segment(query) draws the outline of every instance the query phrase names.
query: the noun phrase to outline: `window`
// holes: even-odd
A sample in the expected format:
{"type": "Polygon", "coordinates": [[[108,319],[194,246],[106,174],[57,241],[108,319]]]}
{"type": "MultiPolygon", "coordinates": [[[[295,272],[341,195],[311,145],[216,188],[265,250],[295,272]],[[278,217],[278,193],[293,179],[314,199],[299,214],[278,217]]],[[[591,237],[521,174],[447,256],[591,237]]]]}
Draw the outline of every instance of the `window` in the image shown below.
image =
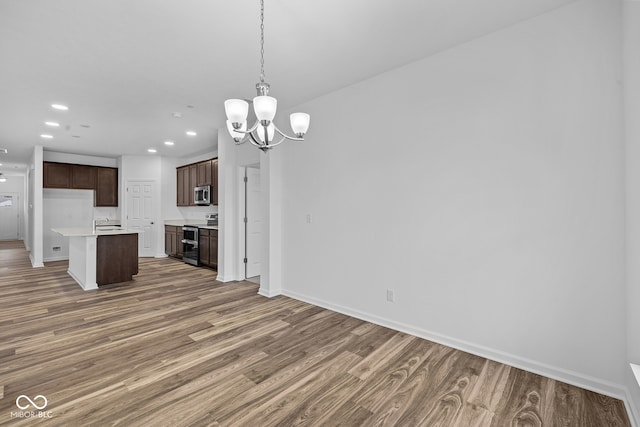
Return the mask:
{"type": "Polygon", "coordinates": [[[13,206],[13,196],[5,195],[0,195],[0,207],[9,207],[9,208],[13,206]]]}

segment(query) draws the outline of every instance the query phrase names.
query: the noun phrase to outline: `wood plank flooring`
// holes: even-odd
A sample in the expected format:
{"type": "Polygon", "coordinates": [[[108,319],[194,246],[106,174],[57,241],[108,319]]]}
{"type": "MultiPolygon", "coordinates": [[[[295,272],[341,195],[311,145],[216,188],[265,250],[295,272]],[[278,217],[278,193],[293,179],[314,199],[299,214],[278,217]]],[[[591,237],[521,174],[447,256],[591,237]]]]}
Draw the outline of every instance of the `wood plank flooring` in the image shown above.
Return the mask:
{"type": "MultiPolygon", "coordinates": [[[[310,425],[343,426],[630,426],[624,406],[620,401],[285,297],[263,298],[254,283],[220,284],[212,270],[193,267],[172,259],[141,259],[140,272],[134,282],[106,286],[86,293],[66,274],[67,262],[48,262],[44,268],[32,269],[21,242],[0,242],[0,425],[129,426],[287,426],[310,425]],[[40,407],[46,397],[48,404],[41,412],[51,418],[37,418],[38,410],[32,406],[21,412],[35,411],[36,418],[17,418],[16,398],[24,394],[40,407]]],[[[30,403],[21,397],[22,407],[30,403]]]]}

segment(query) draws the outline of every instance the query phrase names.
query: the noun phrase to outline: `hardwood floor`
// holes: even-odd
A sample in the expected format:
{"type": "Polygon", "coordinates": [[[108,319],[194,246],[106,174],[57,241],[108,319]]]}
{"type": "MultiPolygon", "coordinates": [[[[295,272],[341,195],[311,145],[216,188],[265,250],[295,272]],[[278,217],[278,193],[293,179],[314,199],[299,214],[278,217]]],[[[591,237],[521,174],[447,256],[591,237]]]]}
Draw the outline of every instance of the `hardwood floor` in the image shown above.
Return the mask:
{"type": "MultiPolygon", "coordinates": [[[[252,283],[220,284],[212,270],[193,267],[172,259],[141,259],[139,275],[130,283],[111,285],[86,293],[66,274],[67,262],[53,262],[40,269],[32,269],[21,242],[0,242],[0,425],[131,426],[283,426],[306,425],[351,426],[630,426],[624,406],[620,401],[285,297],[265,298],[256,294],[258,287],[252,283]],[[38,410],[32,406],[22,411],[15,404],[19,395],[28,396],[38,407],[48,400],[41,412],[51,418],[38,418],[38,410]],[[35,412],[36,418],[15,418],[20,412],[35,412]]],[[[31,403],[20,398],[21,407],[31,403]]]]}

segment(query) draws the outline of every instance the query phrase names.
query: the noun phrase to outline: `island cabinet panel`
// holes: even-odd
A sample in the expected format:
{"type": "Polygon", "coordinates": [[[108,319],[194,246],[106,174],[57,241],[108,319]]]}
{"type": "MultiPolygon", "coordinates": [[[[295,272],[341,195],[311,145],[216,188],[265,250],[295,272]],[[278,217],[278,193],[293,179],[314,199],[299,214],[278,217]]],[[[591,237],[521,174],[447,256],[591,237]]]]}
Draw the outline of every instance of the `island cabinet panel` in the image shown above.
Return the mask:
{"type": "Polygon", "coordinates": [[[43,188],[71,188],[71,165],[69,164],[49,162],[43,162],[43,188]]]}
{"type": "Polygon", "coordinates": [[[199,261],[201,265],[210,266],[210,243],[209,239],[210,235],[210,230],[199,228],[199,261]]]}
{"type": "Polygon", "coordinates": [[[109,235],[102,235],[97,237],[97,242],[96,283],[102,285],[131,281],[134,275],[138,274],[138,233],[131,234],[109,235]]]}
{"type": "Polygon", "coordinates": [[[94,190],[96,187],[96,183],[97,167],[85,165],[77,165],[73,164],[71,167],[71,187],[74,189],[87,189],[94,190]]]}
{"type": "Polygon", "coordinates": [[[118,206],[118,168],[97,167],[96,180],[96,189],[95,206],[118,206]]]}

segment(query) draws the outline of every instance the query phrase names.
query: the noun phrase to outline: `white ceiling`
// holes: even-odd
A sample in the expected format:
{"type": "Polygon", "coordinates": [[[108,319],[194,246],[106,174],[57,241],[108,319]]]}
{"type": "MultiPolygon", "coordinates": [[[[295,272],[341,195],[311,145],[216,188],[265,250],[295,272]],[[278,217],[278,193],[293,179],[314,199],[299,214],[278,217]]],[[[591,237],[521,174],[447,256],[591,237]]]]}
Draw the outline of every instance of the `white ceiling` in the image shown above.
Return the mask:
{"type": "MultiPolygon", "coordinates": [[[[158,155],[190,156],[216,148],[218,126],[224,131],[224,100],[231,97],[252,98],[259,75],[259,0],[0,0],[0,148],[8,148],[8,155],[0,154],[0,172],[10,172],[24,168],[35,145],[43,145],[46,150],[114,157],[124,154],[148,156],[147,147],[158,147],[158,155]],[[55,102],[67,104],[71,110],[62,113],[49,108],[55,102]],[[59,129],[47,128],[43,123],[49,119],[62,123],[59,129]],[[198,131],[198,137],[184,136],[187,129],[198,131]],[[39,138],[42,132],[54,135],[52,141],[39,138]],[[173,148],[163,146],[165,139],[176,142],[173,148]],[[182,112],[182,118],[172,118],[172,112],[182,112]]],[[[571,0],[265,0],[265,75],[281,108],[287,108],[567,4],[571,0]]],[[[275,118],[286,129],[286,118],[275,118]]]]}

